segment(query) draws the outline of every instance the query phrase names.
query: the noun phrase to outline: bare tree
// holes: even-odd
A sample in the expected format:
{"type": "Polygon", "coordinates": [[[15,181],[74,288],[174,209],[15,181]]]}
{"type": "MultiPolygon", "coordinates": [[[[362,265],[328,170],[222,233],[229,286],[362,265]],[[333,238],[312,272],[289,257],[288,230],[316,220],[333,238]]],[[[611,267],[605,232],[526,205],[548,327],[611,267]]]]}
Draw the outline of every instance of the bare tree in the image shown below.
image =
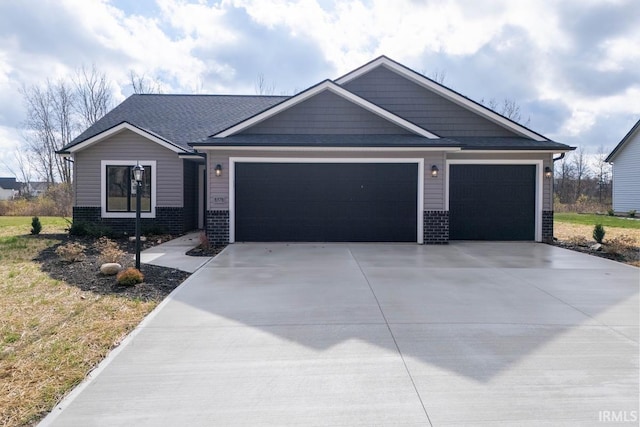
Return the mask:
{"type": "Polygon", "coordinates": [[[260,73],[256,78],[255,87],[255,91],[257,95],[274,95],[276,88],[276,84],[273,82],[268,83],[265,78],[264,74],[260,73]]]}
{"type": "Polygon", "coordinates": [[[500,103],[494,98],[492,98],[487,101],[486,102],[484,98],[480,100],[481,104],[485,105],[492,110],[513,121],[521,124],[525,126],[529,125],[530,121],[530,117],[528,117],[526,121],[523,122],[522,114],[521,109],[519,105],[514,99],[508,98],[503,99],[502,103],[500,103]]]}
{"type": "Polygon", "coordinates": [[[112,107],[113,102],[112,95],[112,89],[107,79],[106,74],[99,72],[96,68],[94,63],[89,70],[83,65],[77,72],[74,81],[77,100],[75,107],[82,120],[83,127],[88,127],[93,124],[107,113],[112,107]]]}
{"type": "Polygon", "coordinates": [[[130,78],[130,83],[132,87],[135,94],[162,94],[162,87],[161,83],[157,78],[153,79],[149,78],[144,74],[139,74],[132,70],[131,69],[129,74],[130,78]]]}
{"type": "Polygon", "coordinates": [[[595,161],[595,177],[597,181],[598,189],[598,199],[600,203],[603,203],[604,194],[608,194],[607,187],[609,186],[611,173],[611,165],[605,161],[608,155],[608,151],[609,150],[605,151],[604,146],[600,145],[596,154],[595,161]]]}
{"type": "MultiPolygon", "coordinates": [[[[27,153],[19,149],[14,152],[14,158],[12,164],[10,164],[3,160],[4,167],[21,182],[25,184],[28,184],[32,182],[32,172],[30,164],[30,160],[27,153]]],[[[23,192],[21,189],[21,195],[23,192]]]]}
{"type": "Polygon", "coordinates": [[[429,78],[434,81],[442,85],[443,85],[446,78],[446,71],[437,69],[430,73],[429,78]]]}
{"type": "Polygon", "coordinates": [[[579,147],[574,153],[572,164],[575,171],[575,198],[577,199],[582,193],[583,188],[582,187],[583,181],[589,177],[589,167],[587,161],[586,151],[583,147],[579,147]]]}
{"type": "Polygon", "coordinates": [[[573,165],[570,159],[571,153],[566,153],[565,157],[557,161],[556,165],[554,166],[555,174],[555,183],[554,187],[555,191],[558,196],[561,203],[572,203],[574,193],[572,189],[574,180],[575,172],[573,165]]]}
{"type": "Polygon", "coordinates": [[[53,83],[48,79],[44,87],[34,86],[27,88],[22,87],[22,93],[27,105],[27,119],[25,124],[27,129],[26,139],[28,149],[33,157],[34,168],[44,181],[50,183],[55,182],[57,178],[64,180],[64,162],[56,156],[55,151],[61,148],[71,127],[70,123],[61,122],[68,116],[71,101],[73,96],[65,82],[53,83]],[[56,106],[62,106],[63,111],[56,111],[56,106]]]}

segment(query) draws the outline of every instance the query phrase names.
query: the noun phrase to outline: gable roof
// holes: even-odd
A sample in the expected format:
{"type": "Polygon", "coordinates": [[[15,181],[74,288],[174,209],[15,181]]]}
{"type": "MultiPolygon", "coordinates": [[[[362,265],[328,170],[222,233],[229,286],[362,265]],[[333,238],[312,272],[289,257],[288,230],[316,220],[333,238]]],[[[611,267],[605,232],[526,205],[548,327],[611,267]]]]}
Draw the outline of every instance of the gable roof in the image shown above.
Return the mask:
{"type": "Polygon", "coordinates": [[[548,139],[542,135],[537,133],[526,127],[507,118],[461,94],[447,87],[436,82],[417,72],[383,55],[358,68],[335,80],[337,84],[342,85],[363,75],[379,67],[384,67],[433,92],[455,103],[460,106],[477,114],[523,137],[530,138],[536,141],[548,141],[548,139]]]}
{"type": "Polygon", "coordinates": [[[0,188],[7,190],[11,189],[12,190],[18,190],[20,189],[22,184],[17,182],[16,178],[10,177],[0,177],[0,188]]]}
{"type": "Polygon", "coordinates": [[[173,95],[151,94],[135,94],[128,98],[87,129],[60,151],[67,151],[72,147],[126,122],[130,125],[162,139],[188,151],[192,151],[188,143],[202,139],[276,104],[288,98],[281,96],[208,95],[173,95]]]}
{"type": "Polygon", "coordinates": [[[330,80],[326,80],[268,109],[211,136],[215,138],[222,138],[232,136],[282,112],[325,91],[329,91],[338,96],[402,128],[420,136],[431,139],[438,139],[439,137],[425,129],[414,124],[348,91],[330,80]]]}
{"type": "Polygon", "coordinates": [[[636,123],[631,129],[622,139],[616,146],[604,161],[609,162],[613,162],[615,158],[626,144],[630,141],[632,136],[636,131],[640,129],[640,118],[636,123]]]}

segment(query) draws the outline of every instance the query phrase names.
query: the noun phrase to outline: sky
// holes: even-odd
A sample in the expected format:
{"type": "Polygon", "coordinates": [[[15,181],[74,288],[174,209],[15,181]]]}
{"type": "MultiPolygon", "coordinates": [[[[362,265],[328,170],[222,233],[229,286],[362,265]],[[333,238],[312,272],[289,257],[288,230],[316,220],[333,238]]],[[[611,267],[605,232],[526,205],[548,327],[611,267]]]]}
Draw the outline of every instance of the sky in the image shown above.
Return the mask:
{"type": "Polygon", "coordinates": [[[80,67],[93,65],[108,76],[116,104],[131,94],[130,71],[159,80],[163,93],[255,94],[259,75],[278,95],[295,93],[328,78],[335,79],[382,54],[428,76],[443,75],[445,85],[476,101],[512,99],[518,103],[527,126],[553,140],[582,148],[588,153],[612,149],[640,118],[640,0],[232,0],[210,1],[167,0],[0,0],[0,176],[11,176],[14,154],[23,145],[25,106],[19,89],[72,76],[80,67]]]}

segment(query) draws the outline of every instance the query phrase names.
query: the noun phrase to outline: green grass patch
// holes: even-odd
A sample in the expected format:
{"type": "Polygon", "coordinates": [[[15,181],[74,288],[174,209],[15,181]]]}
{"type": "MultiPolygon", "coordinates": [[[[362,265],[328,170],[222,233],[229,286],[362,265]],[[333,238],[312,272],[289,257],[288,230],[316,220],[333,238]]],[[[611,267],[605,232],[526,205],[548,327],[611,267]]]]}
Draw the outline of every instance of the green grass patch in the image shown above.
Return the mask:
{"type": "MultiPolygon", "coordinates": [[[[13,236],[30,234],[32,217],[28,216],[0,216],[0,236],[13,236]]],[[[39,217],[42,227],[42,233],[63,233],[69,225],[66,218],[60,217],[39,217]]]]}
{"type": "Polygon", "coordinates": [[[630,229],[640,229],[640,220],[616,217],[605,215],[571,213],[554,213],[554,221],[568,223],[593,226],[596,224],[601,224],[606,227],[610,227],[630,229]]]}

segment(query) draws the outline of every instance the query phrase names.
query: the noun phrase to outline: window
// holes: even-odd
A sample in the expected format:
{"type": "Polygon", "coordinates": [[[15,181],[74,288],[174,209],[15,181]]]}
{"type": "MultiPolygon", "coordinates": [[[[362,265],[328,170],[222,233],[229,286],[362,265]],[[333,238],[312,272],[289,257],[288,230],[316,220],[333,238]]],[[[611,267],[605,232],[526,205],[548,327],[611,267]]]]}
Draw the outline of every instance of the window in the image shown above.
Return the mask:
{"type": "MultiPolygon", "coordinates": [[[[107,185],[107,191],[106,208],[107,212],[135,212],[136,208],[136,184],[133,178],[133,166],[106,165],[107,185]]],[[[141,212],[151,212],[151,166],[144,166],[144,170],[143,181],[141,185],[141,212]]]]}
{"type": "MultiPolygon", "coordinates": [[[[136,186],[132,172],[137,161],[102,160],[101,165],[101,204],[103,217],[124,218],[135,217],[136,205],[136,186]]],[[[140,165],[144,167],[144,174],[141,186],[141,209],[142,217],[155,218],[155,211],[156,161],[141,161],[140,165]]]]}

